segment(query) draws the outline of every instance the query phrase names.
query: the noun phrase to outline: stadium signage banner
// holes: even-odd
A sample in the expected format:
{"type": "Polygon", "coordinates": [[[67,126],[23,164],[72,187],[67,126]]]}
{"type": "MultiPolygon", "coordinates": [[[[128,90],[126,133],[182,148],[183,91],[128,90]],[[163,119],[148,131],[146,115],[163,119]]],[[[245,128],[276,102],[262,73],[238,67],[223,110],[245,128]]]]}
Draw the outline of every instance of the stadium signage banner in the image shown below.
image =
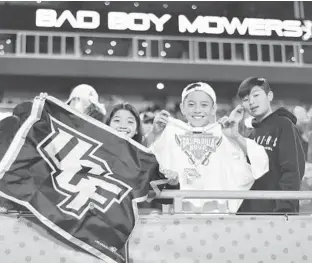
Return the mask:
{"type": "MultiPolygon", "coordinates": [[[[312,34],[312,22],[308,20],[303,21],[297,20],[264,19],[256,18],[246,18],[240,19],[236,17],[230,19],[226,17],[214,16],[198,16],[194,19],[190,19],[185,15],[182,14],[175,17],[170,14],[156,15],[152,13],[136,13],[114,12],[108,12],[106,24],[109,31],[154,32],[161,33],[166,30],[166,25],[172,20],[177,19],[174,22],[177,26],[176,30],[181,34],[218,35],[232,35],[237,34],[241,36],[270,36],[274,35],[279,37],[292,38],[301,38],[304,40],[309,40],[312,34]]],[[[52,9],[38,9],[36,12],[36,27],[61,28],[68,23],[73,29],[98,29],[101,25],[101,14],[96,11],[80,10],[73,12],[69,10],[65,10],[60,13],[52,9]]]]}

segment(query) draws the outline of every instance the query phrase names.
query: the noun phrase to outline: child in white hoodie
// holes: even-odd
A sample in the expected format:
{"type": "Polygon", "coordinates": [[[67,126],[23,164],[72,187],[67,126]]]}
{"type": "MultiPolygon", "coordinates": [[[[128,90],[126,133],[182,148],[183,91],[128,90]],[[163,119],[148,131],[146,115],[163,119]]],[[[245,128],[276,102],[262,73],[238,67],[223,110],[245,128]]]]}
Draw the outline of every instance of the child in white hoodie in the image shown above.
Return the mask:
{"type": "MultiPolygon", "coordinates": [[[[255,142],[240,135],[238,131],[238,126],[244,115],[243,109],[240,105],[233,111],[229,117],[225,117],[216,122],[216,95],[213,89],[206,83],[199,82],[190,84],[183,90],[180,107],[182,114],[186,117],[188,124],[170,117],[168,112],[162,111],[155,117],[152,130],[145,138],[145,144],[152,149],[160,165],[161,172],[180,185],[180,190],[249,190],[256,179],[260,177],[268,171],[268,158],[264,148],[255,142]]],[[[220,211],[220,207],[224,207],[223,203],[228,203],[223,211],[237,212],[242,200],[231,200],[227,202],[219,200],[193,200],[184,203],[184,207],[188,210],[197,211],[220,211]]]]}

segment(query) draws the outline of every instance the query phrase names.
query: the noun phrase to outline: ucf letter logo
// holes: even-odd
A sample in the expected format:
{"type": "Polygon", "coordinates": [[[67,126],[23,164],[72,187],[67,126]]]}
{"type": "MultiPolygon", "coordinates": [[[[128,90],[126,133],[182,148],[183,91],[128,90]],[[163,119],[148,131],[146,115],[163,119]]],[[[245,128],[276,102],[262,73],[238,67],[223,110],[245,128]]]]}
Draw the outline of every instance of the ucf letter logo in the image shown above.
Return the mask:
{"type": "Polygon", "coordinates": [[[90,207],[93,207],[104,213],[107,211],[114,202],[120,203],[131,190],[131,187],[121,181],[111,177],[112,173],[106,161],[94,155],[97,150],[102,146],[102,143],[79,132],[50,116],[52,132],[39,144],[37,148],[40,154],[52,169],[51,176],[54,189],[65,196],[63,200],[57,204],[61,211],[79,219],[83,217],[90,207]]]}

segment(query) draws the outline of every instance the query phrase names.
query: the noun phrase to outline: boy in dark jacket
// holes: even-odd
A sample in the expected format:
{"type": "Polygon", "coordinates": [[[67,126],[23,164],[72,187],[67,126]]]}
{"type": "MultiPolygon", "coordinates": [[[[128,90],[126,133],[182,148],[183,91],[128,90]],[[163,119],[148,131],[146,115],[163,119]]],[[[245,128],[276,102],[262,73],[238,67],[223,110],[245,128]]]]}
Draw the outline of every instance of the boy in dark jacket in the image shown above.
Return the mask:
{"type": "MultiPolygon", "coordinates": [[[[299,191],[301,180],[304,174],[305,168],[305,157],[299,133],[296,127],[296,117],[291,113],[282,107],[273,113],[270,105],[273,98],[273,94],[268,83],[265,79],[256,77],[250,77],[243,81],[238,90],[238,97],[242,100],[242,104],[246,111],[254,118],[253,123],[254,128],[250,136],[253,139],[259,144],[265,147],[269,158],[269,172],[257,180],[250,190],[264,190],[299,191]]],[[[244,200],[238,212],[281,213],[299,213],[299,200],[244,200]]]]}

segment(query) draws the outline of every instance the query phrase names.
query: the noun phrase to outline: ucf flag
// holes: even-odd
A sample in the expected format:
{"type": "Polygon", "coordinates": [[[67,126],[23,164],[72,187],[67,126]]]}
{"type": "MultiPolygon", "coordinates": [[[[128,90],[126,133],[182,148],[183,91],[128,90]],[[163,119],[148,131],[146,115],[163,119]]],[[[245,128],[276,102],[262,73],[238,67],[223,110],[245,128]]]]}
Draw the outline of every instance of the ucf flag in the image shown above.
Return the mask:
{"type": "Polygon", "coordinates": [[[0,196],[25,207],[47,227],[54,233],[63,237],[67,243],[74,244],[107,263],[128,262],[124,247],[134,227],[137,213],[136,203],[146,199],[151,181],[153,186],[167,182],[159,177],[158,166],[155,157],[144,147],[130,139],[122,137],[109,127],[89,117],[84,116],[74,111],[68,106],[53,97],[41,95],[34,99],[30,112],[16,133],[0,164],[0,196]]]}

